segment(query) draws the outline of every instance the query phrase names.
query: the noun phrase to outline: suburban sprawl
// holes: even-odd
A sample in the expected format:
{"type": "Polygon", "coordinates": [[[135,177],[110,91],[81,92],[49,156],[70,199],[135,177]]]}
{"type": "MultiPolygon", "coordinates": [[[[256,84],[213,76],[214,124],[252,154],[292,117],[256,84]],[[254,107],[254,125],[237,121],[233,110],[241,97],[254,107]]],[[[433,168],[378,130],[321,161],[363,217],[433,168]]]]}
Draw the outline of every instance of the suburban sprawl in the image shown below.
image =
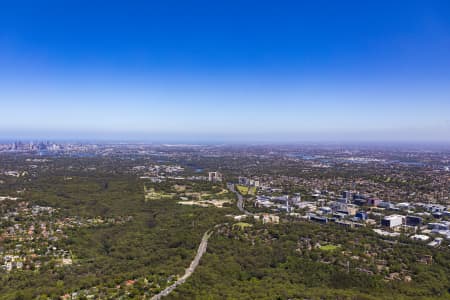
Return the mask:
{"type": "Polygon", "coordinates": [[[450,293],[450,150],[445,146],[397,145],[215,145],[31,142],[16,141],[0,144],[0,299],[407,299],[449,299],[450,293]]]}

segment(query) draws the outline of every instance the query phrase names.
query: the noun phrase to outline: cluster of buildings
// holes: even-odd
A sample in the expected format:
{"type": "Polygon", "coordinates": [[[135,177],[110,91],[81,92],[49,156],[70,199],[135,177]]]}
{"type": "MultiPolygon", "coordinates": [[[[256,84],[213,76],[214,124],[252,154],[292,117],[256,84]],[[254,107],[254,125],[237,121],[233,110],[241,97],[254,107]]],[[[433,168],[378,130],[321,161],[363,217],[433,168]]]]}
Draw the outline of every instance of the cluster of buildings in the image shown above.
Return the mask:
{"type": "Polygon", "coordinates": [[[32,141],[28,142],[18,141],[13,141],[15,142],[4,144],[0,144],[0,152],[19,152],[28,153],[51,154],[72,153],[77,151],[82,152],[91,151],[95,151],[99,149],[98,145],[92,144],[68,143],[59,143],[47,141],[32,141]]]}
{"type": "Polygon", "coordinates": [[[185,172],[185,168],[179,165],[152,165],[148,166],[136,166],[132,168],[131,172],[135,174],[140,174],[139,179],[149,179],[153,183],[160,183],[167,180],[180,180],[203,181],[218,182],[222,182],[223,178],[222,174],[218,171],[214,172],[209,172],[207,176],[201,175],[197,175],[183,176],[179,173],[185,172]]]}
{"type": "Polygon", "coordinates": [[[55,246],[60,239],[65,238],[62,228],[52,223],[53,217],[57,210],[51,207],[46,206],[32,205],[25,201],[21,201],[17,199],[13,200],[9,197],[4,197],[0,203],[0,207],[3,213],[0,219],[0,241],[10,241],[0,248],[0,268],[8,272],[15,270],[28,269],[39,269],[43,263],[54,260],[60,265],[71,263],[70,253],[66,250],[60,249],[55,246]]]}
{"type": "Polygon", "coordinates": [[[261,185],[260,180],[256,179],[249,178],[247,177],[239,176],[238,180],[238,184],[240,185],[252,187],[260,187],[261,185]]]}
{"type": "Polygon", "coordinates": [[[274,159],[279,169],[293,169],[277,175],[267,172],[251,178],[259,181],[262,188],[269,186],[286,190],[294,186],[303,188],[302,195],[307,201],[311,198],[333,200],[339,197],[342,190],[357,191],[364,191],[366,197],[360,199],[362,203],[371,199],[403,199],[410,203],[425,202],[445,203],[450,201],[450,173],[445,169],[448,165],[448,156],[442,153],[415,152],[414,154],[401,154],[409,157],[403,161],[399,160],[400,156],[398,152],[381,151],[377,153],[368,152],[366,156],[358,158],[353,155],[342,153],[342,160],[340,154],[333,151],[317,150],[318,153],[325,153],[325,155],[297,156],[286,156],[284,161],[274,159]],[[318,189],[318,194],[309,195],[303,191],[311,191],[318,189]],[[329,168],[324,169],[322,164],[327,164],[329,168]]]}
{"type": "Polygon", "coordinates": [[[153,176],[157,177],[161,176],[177,174],[183,172],[184,168],[179,165],[153,165],[147,166],[141,165],[139,166],[135,166],[132,168],[132,172],[142,172],[144,176],[153,176]]]}
{"type": "MultiPolygon", "coordinates": [[[[408,234],[412,240],[425,241],[432,240],[428,244],[432,246],[440,246],[443,240],[450,240],[450,222],[445,220],[450,216],[450,206],[431,203],[417,202],[419,203],[404,202],[394,203],[347,190],[342,192],[339,196],[330,197],[327,191],[313,190],[311,201],[303,201],[299,193],[292,195],[279,195],[283,189],[260,189],[253,204],[258,208],[269,209],[275,212],[286,212],[291,216],[301,218],[320,223],[328,223],[332,222],[337,225],[352,228],[366,226],[372,226],[378,234],[393,237],[399,236],[401,232],[408,234]],[[275,194],[266,193],[270,191],[275,194]]],[[[255,182],[239,176],[239,183],[249,186],[255,182]]]]}
{"type": "Polygon", "coordinates": [[[254,216],[255,220],[261,220],[263,224],[278,224],[280,219],[280,217],[276,215],[272,214],[263,214],[260,216],[254,216]]]}
{"type": "Polygon", "coordinates": [[[168,175],[149,176],[147,175],[141,176],[138,178],[143,179],[147,179],[151,181],[153,183],[159,183],[163,182],[167,180],[176,180],[183,181],[181,180],[198,181],[208,181],[214,183],[218,183],[222,182],[223,178],[220,172],[209,172],[208,175],[209,176],[193,175],[192,176],[168,175]]]}
{"type": "MultiPolygon", "coordinates": [[[[260,213],[262,214],[257,214],[253,215],[253,219],[256,221],[260,221],[264,224],[279,224],[280,220],[280,216],[279,216],[275,214],[264,213],[260,213]]],[[[243,215],[228,215],[226,216],[231,217],[236,221],[242,221],[250,217],[250,216],[245,214],[243,215]]]]}
{"type": "Polygon", "coordinates": [[[0,218],[0,269],[7,272],[24,269],[33,270],[39,269],[43,265],[51,261],[55,262],[56,266],[72,265],[72,257],[70,251],[60,248],[60,241],[67,238],[65,232],[66,228],[87,227],[98,226],[104,224],[122,224],[131,220],[131,217],[103,218],[89,218],[73,217],[59,218],[57,209],[48,206],[32,205],[28,201],[23,201],[17,198],[5,196],[0,198],[0,211],[2,211],[0,218]]]}
{"type": "Polygon", "coordinates": [[[339,225],[348,227],[373,226],[375,232],[383,236],[396,237],[401,233],[409,234],[411,239],[421,241],[433,240],[427,244],[430,246],[439,246],[444,239],[450,240],[450,222],[445,220],[450,214],[450,206],[434,204],[400,202],[402,203],[394,203],[374,198],[368,198],[356,193],[344,191],[339,199],[332,201],[323,201],[319,200],[305,203],[300,206],[308,212],[303,217],[312,221],[323,223],[333,222],[339,225]]]}
{"type": "Polygon", "coordinates": [[[255,202],[255,207],[260,208],[268,208],[272,209],[276,211],[280,211],[291,212],[294,207],[300,207],[302,204],[300,195],[291,196],[287,195],[278,196],[270,195],[257,195],[255,202]]]}

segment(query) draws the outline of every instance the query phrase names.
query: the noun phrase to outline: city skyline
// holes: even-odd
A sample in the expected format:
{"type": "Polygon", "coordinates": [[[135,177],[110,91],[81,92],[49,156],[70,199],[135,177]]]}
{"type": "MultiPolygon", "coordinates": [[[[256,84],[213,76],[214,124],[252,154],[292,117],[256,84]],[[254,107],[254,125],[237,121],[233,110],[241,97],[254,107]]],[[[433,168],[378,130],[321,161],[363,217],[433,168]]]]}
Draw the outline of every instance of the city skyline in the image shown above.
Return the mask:
{"type": "Polygon", "coordinates": [[[2,110],[0,121],[0,139],[61,139],[220,142],[382,141],[393,142],[450,142],[450,8],[445,1],[396,2],[380,1],[362,6],[358,2],[303,4],[288,2],[275,5],[269,2],[172,4],[139,3],[125,6],[115,3],[97,2],[90,5],[49,2],[44,3],[4,4],[0,12],[0,99],[2,110]]]}

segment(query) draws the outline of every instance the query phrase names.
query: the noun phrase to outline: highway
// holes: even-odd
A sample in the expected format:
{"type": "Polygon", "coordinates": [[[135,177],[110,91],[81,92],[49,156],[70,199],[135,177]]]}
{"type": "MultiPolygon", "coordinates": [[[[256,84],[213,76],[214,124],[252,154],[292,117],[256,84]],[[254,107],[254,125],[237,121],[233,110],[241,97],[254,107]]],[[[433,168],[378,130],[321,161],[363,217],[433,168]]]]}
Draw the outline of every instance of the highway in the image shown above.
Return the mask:
{"type": "Polygon", "coordinates": [[[228,183],[227,186],[230,191],[236,194],[238,199],[237,204],[237,208],[243,213],[250,216],[254,214],[244,209],[244,197],[237,191],[236,190],[234,184],[230,183],[228,183]]]}
{"type": "Polygon", "coordinates": [[[213,232],[214,231],[206,231],[203,236],[195,257],[192,261],[189,267],[185,270],[185,274],[181,277],[174,283],[162,291],[158,294],[152,297],[151,300],[158,300],[165,296],[169,294],[174,290],[180,285],[184,283],[193,273],[198,265],[204,253],[206,252],[208,239],[209,239],[213,232]]]}

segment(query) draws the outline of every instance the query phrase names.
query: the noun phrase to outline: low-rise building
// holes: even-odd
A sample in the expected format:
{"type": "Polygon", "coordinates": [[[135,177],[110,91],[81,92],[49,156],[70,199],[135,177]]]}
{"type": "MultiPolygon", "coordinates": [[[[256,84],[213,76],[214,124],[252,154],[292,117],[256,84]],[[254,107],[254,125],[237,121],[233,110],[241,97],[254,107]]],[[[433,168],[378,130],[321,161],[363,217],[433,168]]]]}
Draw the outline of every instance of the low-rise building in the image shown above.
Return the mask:
{"type": "Polygon", "coordinates": [[[270,214],[263,214],[262,216],[262,220],[263,224],[270,223],[278,224],[279,222],[279,216],[270,214]]]}
{"type": "Polygon", "coordinates": [[[426,235],[416,234],[414,236],[413,234],[410,238],[414,240],[421,241],[425,241],[429,240],[430,237],[426,235]]]}
{"type": "Polygon", "coordinates": [[[405,221],[406,225],[409,226],[415,226],[413,227],[420,226],[422,223],[422,218],[418,216],[406,216],[405,221]]]}
{"type": "Polygon", "coordinates": [[[404,220],[404,216],[400,215],[388,215],[390,216],[385,216],[381,221],[381,225],[391,228],[397,227],[402,225],[404,220]]]}
{"type": "Polygon", "coordinates": [[[356,212],[355,217],[361,220],[367,220],[368,218],[368,216],[366,212],[361,211],[357,213],[356,212]]]}
{"type": "Polygon", "coordinates": [[[377,198],[369,198],[367,201],[367,205],[372,206],[378,206],[380,202],[381,203],[383,201],[377,198]]]}

